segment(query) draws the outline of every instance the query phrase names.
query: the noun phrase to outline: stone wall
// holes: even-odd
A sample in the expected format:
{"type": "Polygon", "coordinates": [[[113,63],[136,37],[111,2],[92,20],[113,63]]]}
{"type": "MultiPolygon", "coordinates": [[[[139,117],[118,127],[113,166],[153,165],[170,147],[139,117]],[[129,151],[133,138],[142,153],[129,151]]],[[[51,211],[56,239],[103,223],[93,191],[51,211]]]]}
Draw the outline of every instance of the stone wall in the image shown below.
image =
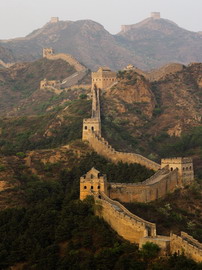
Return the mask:
{"type": "Polygon", "coordinates": [[[152,237],[156,236],[156,224],[148,222],[142,219],[128,211],[123,205],[108,198],[105,194],[101,193],[101,199],[95,197],[96,211],[95,209],[96,214],[104,219],[117,233],[125,239],[133,243],[140,243],[140,241],[143,237],[152,236],[152,237]]]}
{"type": "Polygon", "coordinates": [[[181,232],[181,236],[178,236],[174,234],[171,234],[170,239],[171,237],[170,245],[171,253],[183,254],[188,257],[198,262],[202,262],[202,244],[189,235],[183,232],[181,232]]]}
{"type": "Polygon", "coordinates": [[[72,56],[67,54],[60,53],[58,54],[47,54],[46,57],[47,59],[52,60],[56,60],[61,59],[69,63],[70,65],[74,66],[74,67],[78,72],[81,71],[85,70],[86,68],[82,65],[72,56]]]}
{"type": "Polygon", "coordinates": [[[126,202],[134,202],[134,201],[146,203],[163,197],[170,192],[173,192],[178,186],[178,175],[177,170],[170,172],[169,170],[165,169],[159,171],[150,178],[145,181],[141,183],[134,184],[118,183],[110,183],[109,196],[112,199],[118,199],[119,201],[126,202]]]}
{"type": "Polygon", "coordinates": [[[89,143],[91,146],[98,154],[102,155],[116,163],[120,162],[121,161],[125,163],[135,163],[140,164],[150,169],[152,169],[156,171],[160,169],[160,165],[138,154],[133,153],[129,153],[119,152],[112,148],[106,140],[102,137],[92,132],[91,131],[88,135],[88,139],[89,143]]]}

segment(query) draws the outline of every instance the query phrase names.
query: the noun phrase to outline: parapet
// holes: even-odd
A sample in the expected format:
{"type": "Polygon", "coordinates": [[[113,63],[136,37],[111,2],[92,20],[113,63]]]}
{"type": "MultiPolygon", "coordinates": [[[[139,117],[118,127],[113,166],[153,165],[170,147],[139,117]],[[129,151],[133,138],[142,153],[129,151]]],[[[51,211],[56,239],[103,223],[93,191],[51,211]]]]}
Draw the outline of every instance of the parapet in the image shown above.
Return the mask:
{"type": "Polygon", "coordinates": [[[171,234],[170,239],[171,237],[170,247],[171,245],[171,253],[183,254],[188,257],[196,261],[197,262],[202,262],[202,244],[200,243],[195,239],[191,236],[186,233],[182,232],[181,231],[181,236],[175,235],[176,234],[171,234]]]}
{"type": "Polygon", "coordinates": [[[191,163],[193,162],[192,158],[186,157],[175,157],[173,158],[169,158],[161,159],[161,164],[167,164],[167,165],[171,163],[174,164],[184,164],[191,163]]]}

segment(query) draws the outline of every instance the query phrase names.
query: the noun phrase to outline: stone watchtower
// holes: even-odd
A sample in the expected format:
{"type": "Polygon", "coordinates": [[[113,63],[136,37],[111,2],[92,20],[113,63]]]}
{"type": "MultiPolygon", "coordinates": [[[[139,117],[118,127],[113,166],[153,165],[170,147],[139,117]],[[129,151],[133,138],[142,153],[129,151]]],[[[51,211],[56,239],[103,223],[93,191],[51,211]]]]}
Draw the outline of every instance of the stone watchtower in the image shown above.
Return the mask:
{"type": "Polygon", "coordinates": [[[92,72],[92,89],[93,89],[95,85],[100,89],[105,89],[111,86],[117,81],[116,76],[116,72],[111,71],[108,67],[100,67],[97,72],[92,72]]]}
{"type": "Polygon", "coordinates": [[[151,18],[156,19],[160,19],[161,17],[160,12],[151,12],[151,18]]]}
{"type": "Polygon", "coordinates": [[[51,23],[58,23],[59,21],[59,17],[51,17],[50,22],[51,23]]]}
{"type": "Polygon", "coordinates": [[[54,51],[53,48],[43,48],[43,57],[46,58],[46,57],[54,55],[54,51]]]}
{"type": "Polygon", "coordinates": [[[178,170],[179,180],[180,184],[184,186],[191,184],[194,180],[194,173],[193,166],[193,162],[192,158],[178,157],[174,158],[170,158],[162,159],[161,162],[161,168],[168,166],[169,170],[172,171],[176,169],[178,170]]]}
{"type": "Polygon", "coordinates": [[[87,196],[91,195],[95,195],[99,196],[100,192],[102,192],[108,195],[108,185],[106,177],[106,175],[103,175],[97,170],[93,167],[93,168],[80,178],[80,200],[84,200],[87,196]]]}

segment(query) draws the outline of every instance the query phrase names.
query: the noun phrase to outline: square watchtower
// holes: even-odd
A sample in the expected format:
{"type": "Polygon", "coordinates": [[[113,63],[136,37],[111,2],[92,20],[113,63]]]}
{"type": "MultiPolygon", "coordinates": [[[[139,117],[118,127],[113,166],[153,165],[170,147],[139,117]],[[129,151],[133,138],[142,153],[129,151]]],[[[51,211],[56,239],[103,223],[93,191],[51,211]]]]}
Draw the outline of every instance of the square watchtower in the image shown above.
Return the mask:
{"type": "Polygon", "coordinates": [[[95,86],[99,89],[104,89],[108,88],[114,84],[117,80],[116,76],[116,72],[111,71],[110,68],[106,67],[100,67],[97,72],[92,72],[92,90],[93,90],[95,86]]]}
{"type": "Polygon", "coordinates": [[[102,192],[108,195],[107,193],[108,189],[108,185],[106,177],[106,175],[103,175],[97,170],[93,167],[93,168],[80,178],[80,200],[84,200],[88,195],[95,195],[99,196],[100,192],[102,192]]]}
{"type": "Polygon", "coordinates": [[[178,157],[174,158],[170,158],[162,159],[161,162],[161,168],[168,166],[169,170],[172,171],[176,169],[178,170],[178,174],[180,183],[184,186],[191,184],[194,180],[194,173],[193,166],[193,162],[192,158],[182,157],[178,157]]]}

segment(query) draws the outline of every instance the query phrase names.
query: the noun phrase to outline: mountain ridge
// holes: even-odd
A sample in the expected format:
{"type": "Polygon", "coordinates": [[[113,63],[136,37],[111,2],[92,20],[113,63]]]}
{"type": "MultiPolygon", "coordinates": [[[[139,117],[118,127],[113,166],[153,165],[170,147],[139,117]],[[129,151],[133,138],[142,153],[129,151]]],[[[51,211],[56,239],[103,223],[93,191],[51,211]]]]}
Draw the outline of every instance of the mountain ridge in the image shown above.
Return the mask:
{"type": "MultiPolygon", "coordinates": [[[[57,53],[67,53],[72,55],[78,59],[83,64],[92,69],[96,69],[100,66],[106,65],[116,70],[121,69],[130,63],[142,69],[147,70],[159,67],[170,62],[176,62],[184,64],[191,62],[202,62],[202,47],[201,43],[202,39],[200,32],[192,32],[180,27],[173,22],[166,19],[158,19],[148,18],[139,23],[131,25],[131,30],[124,32],[122,31],[115,35],[110,34],[102,25],[91,20],[65,21],[60,21],[56,23],[49,22],[41,28],[35,30],[24,38],[20,38],[7,40],[0,40],[0,46],[12,53],[13,57],[16,61],[32,61],[40,58],[42,48],[47,47],[53,47],[57,53]]],[[[0,59],[6,62],[12,62],[5,52],[0,50],[0,59]]]]}

